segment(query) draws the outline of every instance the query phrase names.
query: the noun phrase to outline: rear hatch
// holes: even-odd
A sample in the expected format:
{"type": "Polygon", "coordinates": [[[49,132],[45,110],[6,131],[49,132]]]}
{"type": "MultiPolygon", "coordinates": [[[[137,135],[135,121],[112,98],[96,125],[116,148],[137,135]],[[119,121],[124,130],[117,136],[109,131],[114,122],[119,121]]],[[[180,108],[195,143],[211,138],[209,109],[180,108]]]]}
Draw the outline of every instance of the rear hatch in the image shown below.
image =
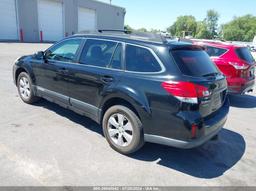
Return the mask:
{"type": "MultiPolygon", "coordinates": [[[[178,81],[183,81],[188,83],[195,88],[196,92],[194,96],[196,95],[197,101],[194,98],[194,102],[189,102],[197,106],[193,107],[199,110],[202,116],[205,117],[213,113],[219,109],[223,104],[225,100],[227,91],[227,84],[225,76],[222,74],[216,66],[210,59],[207,53],[200,47],[192,45],[192,46],[177,48],[170,51],[170,52],[182,74],[182,78],[178,81]]],[[[190,95],[185,93],[184,96],[190,97],[190,95]]],[[[185,99],[185,101],[189,99],[185,99]]]]}

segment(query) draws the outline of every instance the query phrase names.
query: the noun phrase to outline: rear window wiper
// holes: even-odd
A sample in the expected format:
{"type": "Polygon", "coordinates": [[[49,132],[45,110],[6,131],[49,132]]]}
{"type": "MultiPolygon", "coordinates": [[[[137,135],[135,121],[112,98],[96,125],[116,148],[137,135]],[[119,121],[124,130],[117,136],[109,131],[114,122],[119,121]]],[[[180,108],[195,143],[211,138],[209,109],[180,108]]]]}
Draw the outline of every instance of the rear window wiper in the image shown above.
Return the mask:
{"type": "Polygon", "coordinates": [[[204,77],[212,76],[216,76],[220,73],[214,72],[212,73],[210,73],[202,75],[204,77]]]}

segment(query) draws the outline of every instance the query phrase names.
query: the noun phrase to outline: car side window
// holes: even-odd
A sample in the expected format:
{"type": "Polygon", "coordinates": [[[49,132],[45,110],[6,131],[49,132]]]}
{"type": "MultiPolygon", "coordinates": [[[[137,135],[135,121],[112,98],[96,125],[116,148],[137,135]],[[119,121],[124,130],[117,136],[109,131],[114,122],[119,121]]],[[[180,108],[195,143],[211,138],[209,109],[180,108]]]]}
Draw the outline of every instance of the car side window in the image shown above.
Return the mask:
{"type": "Polygon", "coordinates": [[[110,61],[114,52],[116,48],[117,44],[116,42],[100,40],[97,40],[87,39],[80,58],[80,63],[85,65],[89,65],[101,67],[107,67],[110,63],[110,61]]]}
{"type": "Polygon", "coordinates": [[[111,61],[109,65],[109,68],[116,69],[122,69],[122,44],[119,43],[116,48],[113,56],[111,61]]]}
{"type": "Polygon", "coordinates": [[[127,71],[140,72],[157,72],[161,71],[161,67],[156,59],[153,55],[148,49],[136,46],[131,45],[127,45],[126,48],[126,69],[127,71]]]}
{"type": "Polygon", "coordinates": [[[207,54],[211,57],[217,56],[217,57],[222,55],[223,54],[228,50],[220,48],[219,48],[208,46],[206,46],[206,50],[207,54]]]}
{"type": "Polygon", "coordinates": [[[75,58],[80,45],[82,41],[82,39],[69,39],[71,40],[66,40],[55,46],[51,49],[48,50],[47,57],[48,59],[60,61],[70,62],[74,61],[75,58]]]}

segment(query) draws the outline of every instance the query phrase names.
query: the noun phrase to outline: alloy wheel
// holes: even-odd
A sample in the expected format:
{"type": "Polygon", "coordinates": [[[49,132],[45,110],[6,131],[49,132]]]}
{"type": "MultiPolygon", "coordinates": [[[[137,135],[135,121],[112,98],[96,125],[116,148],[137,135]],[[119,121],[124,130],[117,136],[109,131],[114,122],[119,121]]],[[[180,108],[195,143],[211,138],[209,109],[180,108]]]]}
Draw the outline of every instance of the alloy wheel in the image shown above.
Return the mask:
{"type": "Polygon", "coordinates": [[[22,97],[22,98],[26,99],[30,99],[29,98],[31,94],[31,91],[29,82],[27,78],[23,76],[23,77],[20,78],[19,83],[19,90],[22,97]]]}
{"type": "Polygon", "coordinates": [[[109,136],[114,143],[119,146],[124,147],[128,146],[131,142],[133,138],[133,129],[132,124],[128,118],[125,115],[118,113],[115,114],[111,115],[109,119],[108,118],[107,131],[109,135],[109,136]]]}

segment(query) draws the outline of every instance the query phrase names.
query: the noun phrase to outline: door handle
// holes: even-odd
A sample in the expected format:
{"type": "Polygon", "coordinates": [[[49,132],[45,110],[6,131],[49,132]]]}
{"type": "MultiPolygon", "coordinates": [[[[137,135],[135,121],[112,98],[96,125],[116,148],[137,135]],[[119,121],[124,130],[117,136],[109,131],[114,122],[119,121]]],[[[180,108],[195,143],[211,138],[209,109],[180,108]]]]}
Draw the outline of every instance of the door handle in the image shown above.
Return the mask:
{"type": "Polygon", "coordinates": [[[105,83],[109,83],[113,82],[114,79],[110,76],[103,76],[102,78],[101,76],[101,81],[105,83]]]}

